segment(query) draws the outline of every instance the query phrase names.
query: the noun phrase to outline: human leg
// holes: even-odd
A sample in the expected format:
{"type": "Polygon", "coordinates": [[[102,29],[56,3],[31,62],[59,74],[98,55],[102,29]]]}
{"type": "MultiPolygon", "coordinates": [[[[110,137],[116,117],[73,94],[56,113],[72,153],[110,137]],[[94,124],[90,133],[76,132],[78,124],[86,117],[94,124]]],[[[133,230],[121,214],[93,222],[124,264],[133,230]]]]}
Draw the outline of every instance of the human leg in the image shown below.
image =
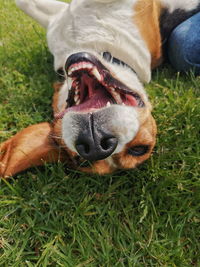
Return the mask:
{"type": "Polygon", "coordinates": [[[173,30],[168,42],[168,55],[170,63],[179,71],[187,71],[194,70],[195,74],[200,74],[200,12],[188,19],[173,30]]]}

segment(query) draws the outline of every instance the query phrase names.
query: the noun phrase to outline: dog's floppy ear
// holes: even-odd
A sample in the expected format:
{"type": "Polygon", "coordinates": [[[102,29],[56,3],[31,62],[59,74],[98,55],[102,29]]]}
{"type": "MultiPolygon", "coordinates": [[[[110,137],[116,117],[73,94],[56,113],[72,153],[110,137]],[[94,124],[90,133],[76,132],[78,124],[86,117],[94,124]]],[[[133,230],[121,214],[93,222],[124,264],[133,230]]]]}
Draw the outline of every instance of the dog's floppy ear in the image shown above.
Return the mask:
{"type": "Polygon", "coordinates": [[[63,2],[52,0],[16,0],[16,5],[27,14],[37,21],[38,22],[44,27],[47,28],[50,22],[54,16],[60,12],[65,8],[68,7],[69,4],[63,2]]]}
{"type": "Polygon", "coordinates": [[[59,149],[54,143],[51,137],[51,125],[48,123],[41,123],[29,127],[23,130],[0,145],[0,177],[5,177],[12,176],[19,172],[24,170],[32,166],[37,166],[42,165],[46,162],[56,162],[59,158],[59,149]]]}

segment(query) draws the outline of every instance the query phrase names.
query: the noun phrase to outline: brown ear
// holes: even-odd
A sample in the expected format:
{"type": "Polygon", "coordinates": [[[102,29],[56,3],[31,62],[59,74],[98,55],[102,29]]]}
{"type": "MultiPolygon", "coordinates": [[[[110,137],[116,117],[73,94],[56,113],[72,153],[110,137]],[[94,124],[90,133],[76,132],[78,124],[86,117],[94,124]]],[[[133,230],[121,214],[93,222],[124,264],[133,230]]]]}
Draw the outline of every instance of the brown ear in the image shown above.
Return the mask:
{"type": "Polygon", "coordinates": [[[6,177],[11,176],[32,166],[42,165],[46,162],[56,162],[59,158],[59,150],[51,137],[51,125],[48,123],[41,123],[29,127],[23,130],[17,134],[0,145],[0,177],[6,177]]]}

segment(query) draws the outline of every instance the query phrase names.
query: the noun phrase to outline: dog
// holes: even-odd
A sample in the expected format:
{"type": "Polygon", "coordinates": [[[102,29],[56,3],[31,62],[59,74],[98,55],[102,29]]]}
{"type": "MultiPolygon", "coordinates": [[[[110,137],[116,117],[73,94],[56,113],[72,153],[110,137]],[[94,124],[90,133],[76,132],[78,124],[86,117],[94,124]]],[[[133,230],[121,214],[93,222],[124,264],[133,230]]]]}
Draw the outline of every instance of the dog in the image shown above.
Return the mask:
{"type": "Polygon", "coordinates": [[[56,83],[53,104],[54,119],[52,123],[46,122],[30,126],[17,134],[0,145],[0,177],[7,177],[12,176],[30,167],[42,165],[46,162],[66,162],[70,167],[91,173],[106,174],[118,169],[132,169],[149,158],[156,143],[156,134],[157,130],[155,121],[151,114],[152,108],[143,86],[151,80],[151,70],[160,65],[163,60],[163,46],[166,42],[172,30],[179,24],[200,10],[200,0],[74,0],[70,3],[61,2],[52,0],[16,0],[17,6],[46,28],[48,46],[54,57],[54,71],[63,73],[65,80],[61,83],[56,83]],[[89,162],[88,166],[84,165],[89,162]]]}

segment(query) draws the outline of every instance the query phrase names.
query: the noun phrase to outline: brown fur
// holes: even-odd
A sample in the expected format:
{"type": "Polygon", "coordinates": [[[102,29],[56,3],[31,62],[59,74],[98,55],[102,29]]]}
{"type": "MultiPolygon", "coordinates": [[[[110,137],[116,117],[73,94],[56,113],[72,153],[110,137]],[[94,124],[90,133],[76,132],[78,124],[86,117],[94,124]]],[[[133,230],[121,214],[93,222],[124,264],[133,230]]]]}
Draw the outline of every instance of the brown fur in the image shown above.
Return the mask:
{"type": "Polygon", "coordinates": [[[59,150],[53,141],[51,136],[52,129],[50,123],[41,123],[29,127],[23,130],[11,138],[0,145],[0,177],[5,177],[13,175],[26,169],[33,166],[43,165],[45,161],[46,162],[54,162],[58,161],[59,157],[59,150]]]}
{"type": "Polygon", "coordinates": [[[160,31],[159,24],[159,16],[160,18],[161,7],[159,1],[157,0],[149,1],[151,0],[138,0],[137,4],[134,7],[134,12],[135,14],[133,19],[134,21],[138,27],[142,36],[145,41],[148,48],[151,54],[151,64],[152,68],[154,68],[160,64],[162,60],[162,48],[160,31]]]}
{"type": "Polygon", "coordinates": [[[157,130],[156,124],[154,118],[151,116],[149,116],[145,123],[140,127],[139,131],[134,139],[130,142],[127,145],[123,151],[115,156],[115,163],[122,168],[128,169],[136,167],[138,165],[149,158],[155,145],[156,136],[157,130]],[[134,157],[127,153],[128,148],[135,146],[141,145],[142,144],[148,145],[150,149],[149,150],[145,155],[138,157],[134,157]]]}

